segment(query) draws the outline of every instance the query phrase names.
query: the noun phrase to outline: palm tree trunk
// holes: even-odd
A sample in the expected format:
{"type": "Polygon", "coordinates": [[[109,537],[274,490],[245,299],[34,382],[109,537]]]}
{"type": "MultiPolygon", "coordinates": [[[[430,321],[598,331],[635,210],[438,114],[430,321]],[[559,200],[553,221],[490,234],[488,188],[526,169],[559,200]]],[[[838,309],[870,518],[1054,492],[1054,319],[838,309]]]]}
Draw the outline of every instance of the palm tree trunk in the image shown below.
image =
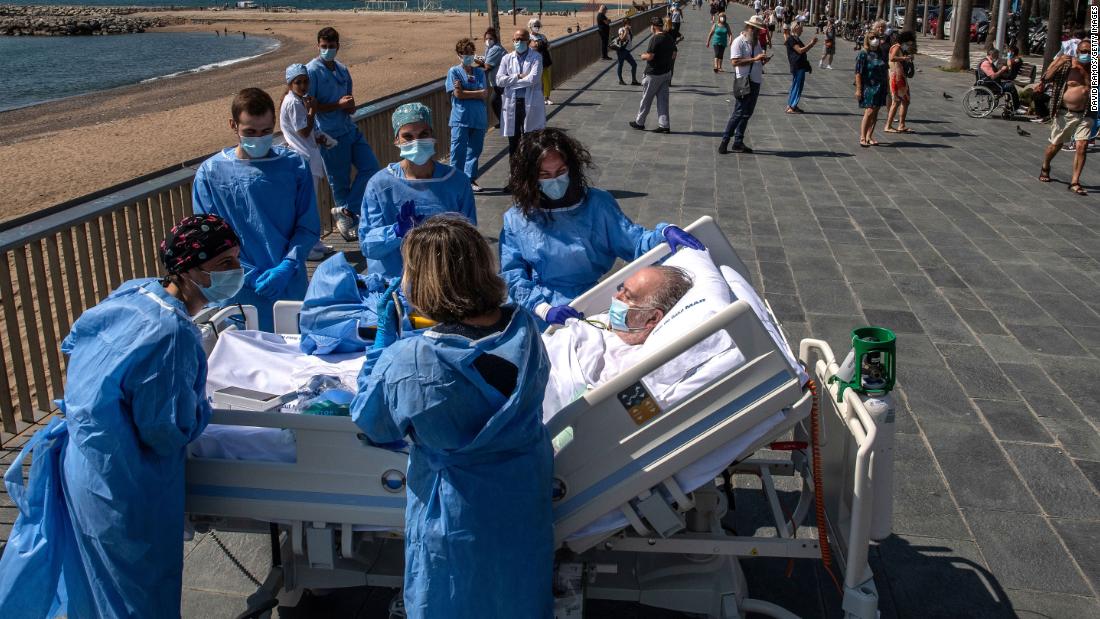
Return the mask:
{"type": "Polygon", "coordinates": [[[956,9],[959,18],[957,31],[954,24],[952,30],[954,37],[954,42],[952,55],[946,66],[951,69],[966,70],[970,68],[969,59],[969,30],[970,16],[972,9],[972,0],[960,0],[956,9]]]}
{"type": "Polygon", "coordinates": [[[903,30],[910,31],[915,31],[916,27],[916,0],[906,0],[906,6],[903,30]]]}
{"type": "Polygon", "coordinates": [[[997,20],[1000,2],[1005,0],[992,0],[989,11],[990,16],[989,37],[994,39],[996,30],[998,24],[997,20]]]}
{"type": "Polygon", "coordinates": [[[1044,52],[1044,59],[1043,68],[1045,69],[1060,49],[1065,9],[1063,0],[1051,0],[1048,17],[1047,36],[1046,44],[1044,52]]]}
{"type": "Polygon", "coordinates": [[[878,20],[884,19],[884,16],[887,9],[887,0],[879,0],[875,17],[876,22],[878,20]]]}
{"type": "Polygon", "coordinates": [[[936,29],[933,35],[936,40],[942,40],[945,38],[944,33],[944,28],[947,5],[947,0],[939,0],[938,9],[938,16],[936,29]]]}
{"type": "Polygon", "coordinates": [[[1034,0],[1022,0],[1020,13],[1019,26],[1016,38],[1016,44],[1019,49],[1021,54],[1028,54],[1030,51],[1029,44],[1030,17],[1033,7],[1034,0]]]}

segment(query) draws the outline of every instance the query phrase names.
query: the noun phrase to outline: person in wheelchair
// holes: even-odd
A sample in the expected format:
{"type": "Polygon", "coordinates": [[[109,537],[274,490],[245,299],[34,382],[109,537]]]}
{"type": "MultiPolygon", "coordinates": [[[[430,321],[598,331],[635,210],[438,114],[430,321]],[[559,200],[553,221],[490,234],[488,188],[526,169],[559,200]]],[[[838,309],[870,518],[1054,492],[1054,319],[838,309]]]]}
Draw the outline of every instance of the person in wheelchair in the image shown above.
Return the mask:
{"type": "Polygon", "coordinates": [[[1010,61],[999,66],[1000,53],[996,48],[990,47],[985,58],[981,61],[976,72],[976,84],[989,88],[995,95],[1006,94],[1010,97],[1012,104],[1011,110],[1015,110],[1019,104],[1019,96],[1013,83],[1014,77],[1009,77],[1013,72],[1018,73],[1019,69],[1018,61],[1014,66],[1010,61]]]}

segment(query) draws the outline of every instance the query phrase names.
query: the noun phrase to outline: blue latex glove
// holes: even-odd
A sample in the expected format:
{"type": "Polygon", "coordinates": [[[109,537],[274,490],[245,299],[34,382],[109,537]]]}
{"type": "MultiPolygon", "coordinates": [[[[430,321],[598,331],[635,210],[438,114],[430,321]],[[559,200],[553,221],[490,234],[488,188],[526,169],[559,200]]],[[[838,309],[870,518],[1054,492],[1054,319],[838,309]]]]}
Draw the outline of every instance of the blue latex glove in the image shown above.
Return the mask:
{"type": "Polygon", "coordinates": [[[663,234],[671,249],[674,254],[679,248],[683,247],[701,251],[707,248],[694,236],[677,226],[669,225],[664,229],[663,234]]]}
{"type": "Polygon", "coordinates": [[[379,350],[389,346],[396,341],[398,336],[396,320],[396,311],[394,295],[400,288],[401,277],[393,280],[376,305],[377,321],[377,329],[373,349],[379,350]]]}
{"type": "Polygon", "coordinates": [[[401,238],[420,221],[416,214],[414,201],[410,200],[403,203],[400,208],[395,225],[394,230],[397,237],[401,238]]]}
{"type": "Polygon", "coordinates": [[[570,306],[566,305],[551,307],[547,312],[546,321],[551,324],[564,324],[567,319],[572,318],[580,320],[584,320],[584,314],[570,306]]]}
{"type": "Polygon", "coordinates": [[[298,270],[298,265],[294,260],[285,259],[274,267],[264,272],[257,277],[255,289],[257,293],[266,298],[275,300],[284,292],[290,280],[298,270]]]}

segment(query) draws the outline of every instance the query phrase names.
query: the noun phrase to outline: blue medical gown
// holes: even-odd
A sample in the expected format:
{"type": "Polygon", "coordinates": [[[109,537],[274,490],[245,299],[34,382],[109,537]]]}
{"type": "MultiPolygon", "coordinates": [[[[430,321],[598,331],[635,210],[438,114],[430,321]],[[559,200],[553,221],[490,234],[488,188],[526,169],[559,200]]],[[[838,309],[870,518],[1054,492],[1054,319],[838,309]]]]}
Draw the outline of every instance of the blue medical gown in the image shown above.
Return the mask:
{"type": "MultiPolygon", "coordinates": [[[[61,537],[60,586],[45,577],[39,587],[52,588],[67,604],[68,617],[180,617],[183,556],[185,447],[202,433],[212,413],[205,394],[207,366],[199,335],[184,306],[153,279],[128,281],[97,306],[83,313],[61,346],[69,358],[63,407],[68,436],[60,464],[61,490],[46,509],[64,509],[71,530],[61,537]]],[[[0,601],[0,615],[7,617],[46,617],[41,591],[24,591],[0,601]]],[[[7,564],[7,552],[1,580],[13,578],[32,565],[7,564]]]]}
{"type": "Polygon", "coordinates": [[[240,260],[245,272],[245,284],[241,291],[222,305],[240,304],[257,306],[261,330],[273,330],[273,301],[257,293],[255,288],[258,277],[287,258],[298,264],[298,268],[279,299],[302,300],[307,287],[306,257],[319,238],[320,225],[312,176],[307,161],[287,148],[275,146],[266,158],[254,159],[238,159],[233,146],[205,160],[196,173],[193,186],[193,204],[195,213],[211,213],[225,218],[241,238],[240,260]]]}
{"type": "Polygon", "coordinates": [[[591,187],[582,201],[576,206],[558,209],[529,219],[515,205],[505,213],[499,244],[501,270],[514,302],[532,311],[543,302],[555,306],[567,304],[594,285],[614,265],[616,258],[632,261],[665,240],[662,232],[669,224],[661,223],[651,232],[634,223],[624,214],[611,193],[591,187]]]}
{"type": "MultiPolygon", "coordinates": [[[[352,95],[353,83],[349,71],[345,65],[338,61],[334,61],[334,69],[330,70],[319,57],[314,57],[307,65],[309,84],[308,94],[323,104],[336,104],[343,96],[352,95]]],[[[341,108],[317,114],[315,123],[320,130],[336,139],[358,129],[349,113],[341,108]]]]}
{"type": "Polygon", "coordinates": [[[398,341],[383,351],[371,369],[369,361],[359,379],[359,391],[351,407],[353,421],[376,443],[390,443],[408,436],[411,443],[408,471],[404,599],[409,618],[542,618],[552,616],[553,527],[551,502],[552,448],[540,415],[550,367],[533,316],[518,307],[505,331],[477,340],[434,332],[398,341]],[[519,368],[515,392],[505,396],[489,385],[472,364],[485,353],[499,357],[519,368]]]}
{"type": "Polygon", "coordinates": [[[367,273],[380,275],[389,280],[402,275],[402,261],[400,253],[401,239],[394,231],[400,206],[410,200],[415,203],[417,216],[423,218],[446,212],[456,212],[466,217],[473,225],[477,226],[477,216],[470,180],[463,172],[436,161],[431,179],[407,179],[398,161],[371,177],[363,197],[359,234],[362,252],[367,259],[367,273]]]}
{"type": "MultiPolygon", "coordinates": [[[[342,252],[338,252],[318,265],[310,281],[300,314],[299,323],[301,336],[300,347],[304,353],[318,355],[357,352],[365,350],[373,341],[360,337],[359,326],[377,326],[377,304],[387,287],[387,282],[378,275],[363,276],[358,274],[342,252]]],[[[403,315],[408,316],[410,308],[405,304],[403,315]]],[[[406,319],[404,328],[411,330],[411,326],[406,319]]]]}

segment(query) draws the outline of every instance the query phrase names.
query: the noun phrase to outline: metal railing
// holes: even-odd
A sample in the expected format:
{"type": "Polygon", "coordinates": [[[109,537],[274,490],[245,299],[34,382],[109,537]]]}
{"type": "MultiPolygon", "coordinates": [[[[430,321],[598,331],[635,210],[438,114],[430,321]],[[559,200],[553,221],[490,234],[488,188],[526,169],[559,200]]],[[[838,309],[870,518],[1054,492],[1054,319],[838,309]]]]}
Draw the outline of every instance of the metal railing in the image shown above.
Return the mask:
{"type": "MultiPolygon", "coordinates": [[[[61,396],[67,360],[60,352],[60,344],[80,314],[100,301],[127,279],[159,276],[158,246],[173,224],[192,213],[191,188],[195,171],[203,157],[0,225],[0,440],[20,431],[54,410],[53,399],[61,396]]],[[[442,78],[362,105],[353,117],[382,164],[397,160],[390,122],[391,110],[402,104],[418,100],[433,109],[433,130],[440,143],[449,144],[448,112],[450,103],[442,78]]],[[[553,84],[561,84],[601,57],[598,32],[591,28],[553,42],[553,84]]],[[[329,208],[334,204],[326,185],[317,199],[326,229],[331,230],[329,208]]],[[[644,28],[650,16],[666,10],[662,7],[628,17],[634,33],[644,28]]]]}

